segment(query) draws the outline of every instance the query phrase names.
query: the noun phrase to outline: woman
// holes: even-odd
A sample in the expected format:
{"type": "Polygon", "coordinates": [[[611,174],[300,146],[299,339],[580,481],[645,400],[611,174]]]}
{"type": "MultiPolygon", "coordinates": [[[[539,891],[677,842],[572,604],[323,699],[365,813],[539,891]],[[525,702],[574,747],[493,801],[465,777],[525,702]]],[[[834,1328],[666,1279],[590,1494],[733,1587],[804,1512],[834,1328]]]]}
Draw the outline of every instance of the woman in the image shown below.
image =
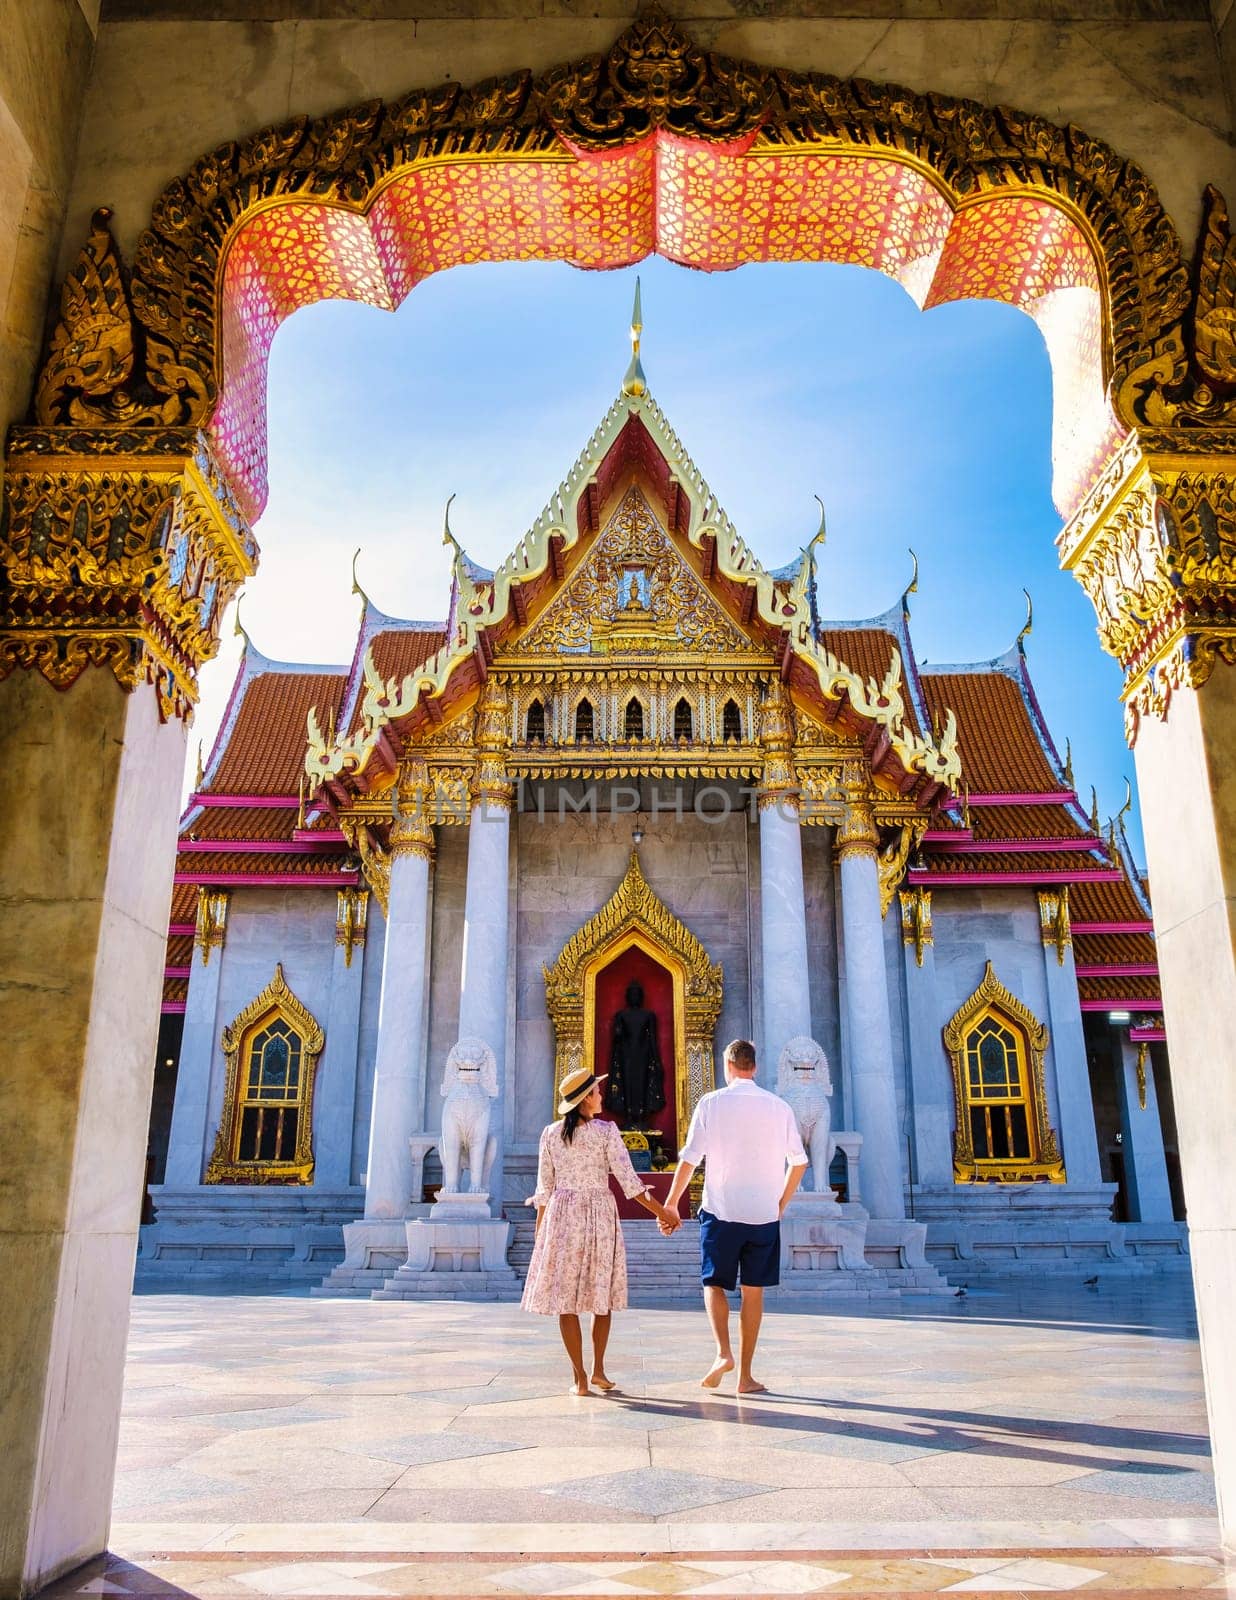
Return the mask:
{"type": "Polygon", "coordinates": [[[604,1371],[612,1310],[627,1308],[627,1276],[625,1250],[616,1205],[607,1180],[612,1173],[627,1197],[636,1200],[660,1221],[670,1222],[671,1214],[642,1183],[635,1172],[617,1124],[597,1119],[602,1104],[601,1077],[582,1067],[564,1076],[558,1110],[562,1120],[545,1127],[540,1138],[537,1189],[528,1203],[537,1207],[536,1237],[522,1300],[524,1310],[543,1315],[558,1315],[561,1336],[574,1373],[573,1395],[588,1396],[591,1381],[584,1363],[580,1313],[592,1313],[592,1387],[605,1392],[616,1388],[604,1371]]]}

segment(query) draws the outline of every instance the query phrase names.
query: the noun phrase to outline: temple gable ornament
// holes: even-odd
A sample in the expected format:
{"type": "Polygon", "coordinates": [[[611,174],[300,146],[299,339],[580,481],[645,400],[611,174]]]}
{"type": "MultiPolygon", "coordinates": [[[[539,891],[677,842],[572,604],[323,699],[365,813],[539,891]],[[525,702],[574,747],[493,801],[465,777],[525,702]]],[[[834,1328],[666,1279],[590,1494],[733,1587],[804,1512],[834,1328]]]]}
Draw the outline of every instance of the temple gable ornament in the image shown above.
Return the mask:
{"type": "Polygon", "coordinates": [[[535,624],[515,645],[517,653],[546,655],[652,653],[671,651],[716,652],[752,652],[754,644],[732,621],[691,570],[656,519],[643,493],[632,485],[581,566],[535,624]]]}

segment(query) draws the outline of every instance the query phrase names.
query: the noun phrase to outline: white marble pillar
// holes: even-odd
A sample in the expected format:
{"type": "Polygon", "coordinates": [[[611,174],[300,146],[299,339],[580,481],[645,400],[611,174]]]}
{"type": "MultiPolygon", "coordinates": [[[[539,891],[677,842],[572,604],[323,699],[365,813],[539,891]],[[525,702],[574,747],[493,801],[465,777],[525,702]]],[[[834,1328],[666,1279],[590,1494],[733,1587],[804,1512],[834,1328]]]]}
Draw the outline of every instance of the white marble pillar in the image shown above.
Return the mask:
{"type": "Polygon", "coordinates": [[[365,1221],[403,1219],[421,1195],[412,1193],[413,1173],[412,1135],[423,1129],[425,1108],[424,1014],[427,996],[428,912],[432,830],[422,808],[429,781],[423,767],[400,776],[400,814],[392,827],[389,890],[366,1181],[365,1221]]]}
{"type": "Polygon", "coordinates": [[[762,798],[759,809],[761,958],[763,1031],[761,1075],[768,1084],[774,1083],[780,1051],[788,1040],[798,1036],[812,1036],[804,885],[800,822],[795,798],[781,794],[762,798]]]}
{"type": "Polygon", "coordinates": [[[941,1017],[937,989],[931,914],[931,890],[902,891],[899,901],[902,919],[912,1113],[910,1120],[914,1153],[913,1180],[916,1190],[953,1189],[952,1130],[955,1111],[952,1083],[941,1048],[941,1017]]]}
{"type": "Polygon", "coordinates": [[[862,1182],[864,1202],[874,1219],[900,1219],[905,1217],[904,1190],[877,860],[878,837],[868,801],[851,798],[838,834],[837,852],[840,865],[846,1006],[855,1127],[863,1135],[862,1182]]]}
{"type": "Polygon", "coordinates": [[[1143,1222],[1173,1221],[1173,1211],[1154,1074],[1148,1046],[1144,1047],[1139,1083],[1139,1046],[1131,1042],[1126,1028],[1112,1026],[1110,1031],[1113,1061],[1119,1093],[1125,1174],[1132,1220],[1143,1222]]]}
{"type": "Polygon", "coordinates": [[[229,895],[199,894],[198,911],[163,1185],[171,1189],[198,1187],[214,1142],[215,1128],[208,1126],[212,1067],[221,1024],[217,1013],[229,895]]]}
{"type": "Polygon", "coordinates": [[[497,1148],[489,1179],[490,1207],[494,1217],[502,1214],[506,1109],[506,1047],[509,950],[509,885],[510,801],[490,794],[476,798],[470,814],[458,1037],[479,1037],[493,1049],[497,1064],[499,1089],[491,1127],[497,1138],[497,1148]]]}
{"type": "Polygon", "coordinates": [[[1068,1184],[1092,1187],[1102,1184],[1093,1101],[1072,943],[1043,943],[1048,1006],[1047,1020],[1050,1032],[1061,1150],[1068,1184]]]}
{"type": "Polygon", "coordinates": [[[314,1095],[314,1188],[335,1190],[351,1187],[352,1158],[361,1004],[369,902],[367,890],[342,889],[338,892],[336,939],[325,1033],[325,1050],[318,1069],[314,1095]]]}

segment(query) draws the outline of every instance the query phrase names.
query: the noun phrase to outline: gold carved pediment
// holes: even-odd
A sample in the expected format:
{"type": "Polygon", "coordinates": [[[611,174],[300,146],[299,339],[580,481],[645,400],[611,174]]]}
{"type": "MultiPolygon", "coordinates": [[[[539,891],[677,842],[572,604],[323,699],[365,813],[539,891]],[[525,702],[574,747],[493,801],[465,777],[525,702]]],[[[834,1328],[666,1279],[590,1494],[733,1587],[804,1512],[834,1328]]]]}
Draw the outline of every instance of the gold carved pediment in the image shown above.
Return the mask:
{"type": "Polygon", "coordinates": [[[695,652],[751,652],[757,648],[688,565],[638,487],[631,486],[582,563],[532,627],[513,648],[520,654],[579,656],[695,652]]]}

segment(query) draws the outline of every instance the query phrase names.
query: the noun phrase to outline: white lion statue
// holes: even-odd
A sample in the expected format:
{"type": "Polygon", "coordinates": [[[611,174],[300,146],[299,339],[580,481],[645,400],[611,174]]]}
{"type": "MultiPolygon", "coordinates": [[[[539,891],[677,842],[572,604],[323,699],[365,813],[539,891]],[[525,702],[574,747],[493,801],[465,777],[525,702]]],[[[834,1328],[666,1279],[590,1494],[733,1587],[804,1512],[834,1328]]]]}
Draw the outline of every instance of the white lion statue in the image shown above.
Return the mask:
{"type": "Polygon", "coordinates": [[[467,1161],[470,1193],[485,1192],[497,1145],[496,1135],[490,1133],[491,1103],[498,1095],[497,1065],[494,1050],[482,1039],[469,1037],[458,1040],[448,1054],[441,1091],[444,1099],[440,1148],[444,1179],[440,1197],[459,1192],[463,1163],[467,1161]]]}
{"type": "Polygon", "coordinates": [[[828,1174],[834,1149],[831,1133],[830,1097],[832,1092],[831,1074],[825,1050],[809,1036],[797,1036],[788,1041],[781,1053],[778,1064],[777,1092],[792,1108],[812,1168],[812,1188],[816,1194],[831,1194],[828,1174]]]}

